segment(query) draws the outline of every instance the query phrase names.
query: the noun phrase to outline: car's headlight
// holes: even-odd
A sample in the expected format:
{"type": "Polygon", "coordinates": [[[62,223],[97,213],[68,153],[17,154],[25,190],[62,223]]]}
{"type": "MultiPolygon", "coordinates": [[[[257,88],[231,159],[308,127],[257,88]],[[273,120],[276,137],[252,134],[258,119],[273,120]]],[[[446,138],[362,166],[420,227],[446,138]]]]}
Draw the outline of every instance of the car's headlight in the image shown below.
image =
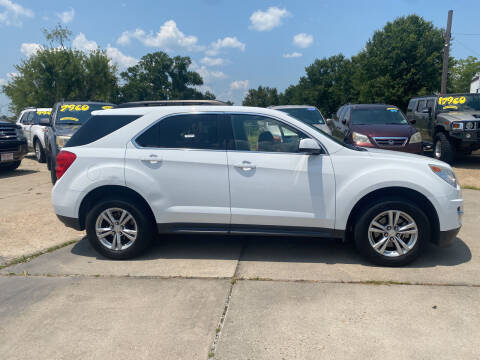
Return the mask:
{"type": "Polygon", "coordinates": [[[420,143],[422,142],[422,138],[420,132],[417,132],[415,133],[411,136],[410,141],[411,144],[420,143]]]}
{"type": "Polygon", "coordinates": [[[464,124],[463,122],[453,122],[452,125],[452,129],[457,130],[463,130],[464,124]]]}
{"type": "Polygon", "coordinates": [[[354,132],[352,132],[352,138],[354,143],[358,144],[365,143],[371,143],[369,139],[366,135],[354,132]]]}
{"type": "Polygon", "coordinates": [[[17,127],[16,130],[16,136],[19,140],[23,140],[25,139],[25,135],[23,129],[21,127],[17,127]]]}
{"type": "Polygon", "coordinates": [[[56,139],[56,143],[59,148],[63,148],[68,141],[72,137],[68,136],[57,136],[56,139]]]}
{"type": "Polygon", "coordinates": [[[452,170],[448,168],[437,165],[429,164],[429,166],[433,172],[434,173],[441,178],[447,182],[447,183],[456,188],[458,183],[456,176],[453,170],[452,170]]]}

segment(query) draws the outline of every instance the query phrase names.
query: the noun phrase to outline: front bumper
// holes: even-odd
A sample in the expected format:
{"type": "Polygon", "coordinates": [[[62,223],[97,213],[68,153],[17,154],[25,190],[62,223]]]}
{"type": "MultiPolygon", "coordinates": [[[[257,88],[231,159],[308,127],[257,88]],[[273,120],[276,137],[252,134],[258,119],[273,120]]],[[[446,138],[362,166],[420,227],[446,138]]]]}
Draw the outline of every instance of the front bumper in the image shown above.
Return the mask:
{"type": "Polygon", "coordinates": [[[445,231],[440,231],[438,237],[432,241],[434,244],[440,247],[447,247],[451,245],[456,239],[456,237],[459,231],[460,231],[460,226],[459,228],[445,231]]]}
{"type": "Polygon", "coordinates": [[[471,144],[476,144],[480,145],[480,131],[476,130],[464,130],[460,131],[450,131],[449,133],[450,137],[456,139],[461,140],[462,143],[471,144]]]}
{"type": "MultiPolygon", "coordinates": [[[[12,162],[17,161],[21,161],[23,158],[28,152],[28,148],[27,143],[26,141],[10,140],[0,140],[0,154],[3,153],[13,153],[13,158],[12,162]]],[[[3,162],[1,163],[5,163],[7,162],[3,162]]]]}

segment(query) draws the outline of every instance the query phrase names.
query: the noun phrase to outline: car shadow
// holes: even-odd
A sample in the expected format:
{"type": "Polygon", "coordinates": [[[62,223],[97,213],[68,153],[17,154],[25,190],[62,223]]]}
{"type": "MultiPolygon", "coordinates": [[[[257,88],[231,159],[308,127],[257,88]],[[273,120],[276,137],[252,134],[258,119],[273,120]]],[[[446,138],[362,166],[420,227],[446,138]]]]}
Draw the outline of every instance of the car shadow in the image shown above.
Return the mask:
{"type": "Polygon", "coordinates": [[[8,170],[2,170],[0,167],[0,179],[4,179],[9,178],[23,176],[28,175],[39,172],[40,171],[35,170],[25,169],[19,169],[7,171],[8,170]]]}
{"type": "MultiPolygon", "coordinates": [[[[352,243],[344,243],[336,239],[278,237],[189,235],[169,235],[154,242],[144,254],[129,261],[139,261],[161,259],[197,259],[254,261],[275,262],[341,264],[356,264],[371,267],[378,267],[365,260],[356,250],[352,243]]],[[[424,268],[440,266],[454,266],[469,262],[472,257],[471,251],[466,243],[458,237],[449,248],[440,248],[428,243],[421,256],[417,261],[405,267],[414,268],[424,268]]],[[[76,255],[94,258],[98,260],[113,261],[104,257],[91,247],[86,237],[72,247],[71,253],[76,255]]]]}

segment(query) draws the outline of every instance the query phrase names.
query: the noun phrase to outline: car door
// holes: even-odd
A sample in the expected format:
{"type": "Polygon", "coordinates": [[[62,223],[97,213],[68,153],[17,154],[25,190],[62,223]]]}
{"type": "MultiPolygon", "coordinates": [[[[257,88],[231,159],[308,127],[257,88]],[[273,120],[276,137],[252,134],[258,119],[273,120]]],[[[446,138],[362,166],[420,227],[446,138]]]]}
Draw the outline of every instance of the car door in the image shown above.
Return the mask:
{"type": "Polygon", "coordinates": [[[227,231],[230,220],[230,206],[226,143],[222,128],[224,118],[221,113],[195,113],[169,116],[159,120],[127,145],[125,160],[125,179],[127,185],[142,194],[151,206],[158,224],[162,224],[163,229],[186,229],[204,227],[227,231]]]}
{"type": "Polygon", "coordinates": [[[425,120],[426,122],[426,129],[425,133],[426,137],[422,139],[428,142],[433,143],[434,125],[434,119],[436,100],[435,98],[429,98],[431,99],[427,99],[426,106],[427,109],[430,109],[430,112],[426,114],[425,120]]]}
{"type": "Polygon", "coordinates": [[[417,128],[420,132],[423,140],[428,142],[430,137],[428,133],[428,115],[427,113],[423,113],[423,110],[426,109],[426,104],[427,100],[425,99],[419,99],[421,100],[417,100],[417,103],[414,112],[415,119],[417,123],[417,128]]]}
{"type": "Polygon", "coordinates": [[[27,138],[27,142],[30,149],[31,148],[33,147],[32,140],[32,127],[34,119],[35,111],[29,111],[25,121],[24,123],[24,127],[23,128],[25,136],[27,138]]]}
{"type": "Polygon", "coordinates": [[[271,227],[287,229],[313,228],[317,231],[334,226],[335,186],[332,164],[328,155],[310,155],[299,152],[298,147],[300,139],[309,137],[305,133],[288,125],[280,120],[260,115],[231,113],[227,115],[231,122],[233,142],[227,151],[230,181],[231,211],[231,231],[270,231],[271,227]],[[271,131],[281,134],[280,138],[274,136],[271,131]]]}

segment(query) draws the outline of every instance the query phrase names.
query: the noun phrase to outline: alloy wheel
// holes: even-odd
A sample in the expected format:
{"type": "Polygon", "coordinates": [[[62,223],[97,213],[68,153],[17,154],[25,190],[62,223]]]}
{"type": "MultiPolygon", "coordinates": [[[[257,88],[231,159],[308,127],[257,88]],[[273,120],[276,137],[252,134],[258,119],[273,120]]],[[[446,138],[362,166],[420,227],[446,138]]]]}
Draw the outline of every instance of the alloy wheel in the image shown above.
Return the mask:
{"type": "Polygon", "coordinates": [[[126,210],[119,208],[108,208],[100,213],[97,218],[95,227],[96,235],[101,244],[108,249],[114,251],[120,251],[131,247],[137,238],[138,230],[137,224],[133,216],[126,210]]]}
{"type": "Polygon", "coordinates": [[[40,161],[41,155],[41,153],[39,145],[37,141],[35,141],[34,146],[34,150],[37,161],[40,161]]]}
{"type": "Polygon", "coordinates": [[[442,155],[441,141],[436,140],[435,145],[434,154],[437,159],[441,159],[442,155]]]}
{"type": "Polygon", "coordinates": [[[411,251],[417,242],[419,233],[417,224],[412,217],[403,211],[395,210],[388,210],[377,215],[371,222],[368,229],[368,237],[370,244],[375,251],[383,256],[392,257],[398,257],[406,254],[411,251]]]}

